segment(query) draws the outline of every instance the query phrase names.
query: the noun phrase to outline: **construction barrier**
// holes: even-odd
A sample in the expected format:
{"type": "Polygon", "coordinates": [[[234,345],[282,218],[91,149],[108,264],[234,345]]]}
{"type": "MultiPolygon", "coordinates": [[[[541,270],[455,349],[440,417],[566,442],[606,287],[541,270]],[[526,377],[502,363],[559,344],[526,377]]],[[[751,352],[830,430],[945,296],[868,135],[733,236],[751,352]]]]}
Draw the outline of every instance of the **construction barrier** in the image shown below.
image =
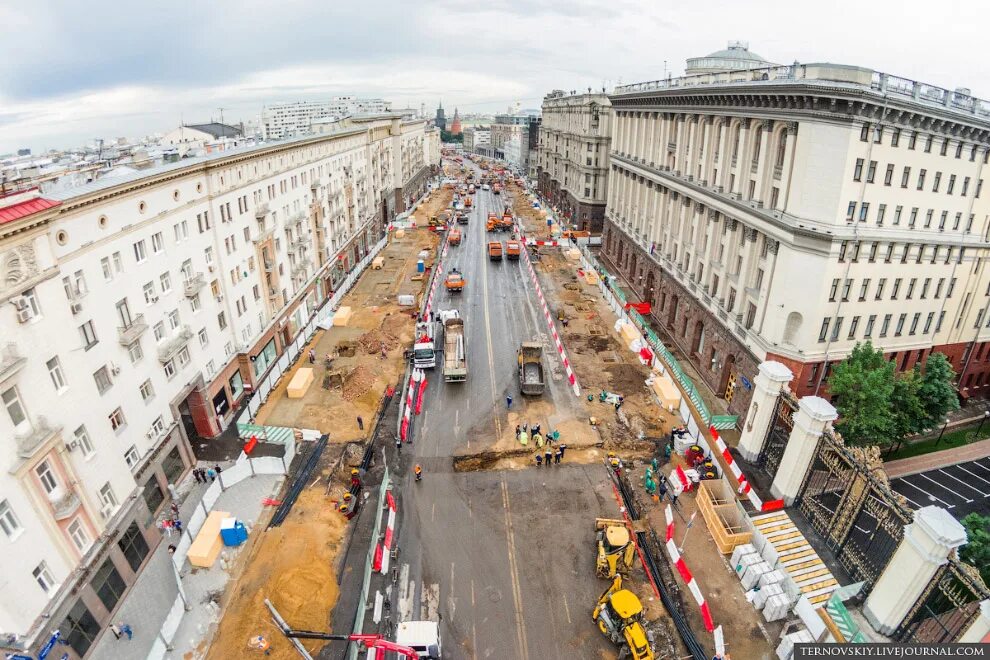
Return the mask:
{"type": "Polygon", "coordinates": [[[713,425],[709,430],[723,459],[738,482],[738,492],[746,496],[757,511],[767,512],[781,509],[784,505],[783,500],[775,500],[764,503],[754,490],[734,459],[731,453],[713,425]]]}
{"type": "Polygon", "coordinates": [[[667,537],[665,546],[672,562],[699,606],[706,630],[711,634],[714,630],[714,625],[710,610],[697,582],[680,553],[673,539],[674,527],[672,507],[668,504],[665,510],[667,525],[667,537]]]}

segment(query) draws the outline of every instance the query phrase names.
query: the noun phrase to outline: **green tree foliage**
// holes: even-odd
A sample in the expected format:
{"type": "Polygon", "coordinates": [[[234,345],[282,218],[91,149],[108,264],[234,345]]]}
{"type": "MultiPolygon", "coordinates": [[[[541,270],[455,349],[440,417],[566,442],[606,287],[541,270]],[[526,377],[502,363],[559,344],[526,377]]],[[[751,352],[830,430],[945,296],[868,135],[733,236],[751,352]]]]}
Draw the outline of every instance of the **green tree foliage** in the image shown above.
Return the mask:
{"type": "Polygon", "coordinates": [[[454,134],[448,131],[444,130],[441,133],[441,141],[444,143],[463,143],[463,133],[454,134]]]}
{"type": "Polygon", "coordinates": [[[962,523],[967,532],[968,541],[960,550],[960,558],[979,570],[985,583],[990,584],[990,517],[983,516],[977,513],[971,513],[962,519],[962,523]]]}
{"type": "Polygon", "coordinates": [[[934,428],[944,423],[945,416],[948,412],[960,409],[957,396],[952,384],[956,375],[951,365],[945,355],[940,353],[933,353],[928,358],[925,364],[924,374],[919,386],[918,397],[924,412],[924,418],[921,428],[934,428]]]}
{"type": "Polygon", "coordinates": [[[958,401],[952,384],[955,374],[946,357],[940,353],[933,353],[926,361],[924,370],[917,366],[911,371],[898,375],[892,362],[884,359],[883,352],[867,341],[857,344],[847,359],[835,367],[829,380],[830,391],[836,402],[840,417],[835,426],[849,445],[884,445],[900,440],[905,437],[940,425],[948,412],[958,409],[958,401]]]}
{"type": "Polygon", "coordinates": [[[894,365],[883,358],[883,352],[874,348],[870,340],[856,345],[848,358],[835,367],[829,379],[830,393],[837,399],[840,418],[835,426],[848,443],[858,445],[885,443],[892,436],[895,420],[890,404],[894,389],[894,365]]]}

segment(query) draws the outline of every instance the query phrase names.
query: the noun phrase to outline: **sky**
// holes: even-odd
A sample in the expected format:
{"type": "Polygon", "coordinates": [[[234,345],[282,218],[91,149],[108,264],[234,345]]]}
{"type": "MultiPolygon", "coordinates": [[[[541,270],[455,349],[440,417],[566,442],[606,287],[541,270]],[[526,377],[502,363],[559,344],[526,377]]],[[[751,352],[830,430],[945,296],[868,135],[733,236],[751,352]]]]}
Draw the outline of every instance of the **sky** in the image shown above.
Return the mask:
{"type": "Polygon", "coordinates": [[[79,145],[100,137],[136,137],[219,118],[221,110],[227,123],[259,117],[263,104],[349,95],[386,98],[397,107],[426,107],[430,115],[441,99],[449,117],[456,106],[463,113],[501,111],[516,100],[525,108],[538,108],[543,95],[553,89],[575,90],[596,89],[683,73],[685,59],[725,48],[728,40],[747,40],[752,51],[775,63],[830,61],[858,65],[949,88],[966,87],[982,98],[990,97],[990,72],[982,43],[990,6],[981,0],[916,1],[712,0],[674,3],[667,0],[366,0],[192,1],[150,2],[31,0],[0,0],[0,154],[27,147],[36,152],[79,145]]]}

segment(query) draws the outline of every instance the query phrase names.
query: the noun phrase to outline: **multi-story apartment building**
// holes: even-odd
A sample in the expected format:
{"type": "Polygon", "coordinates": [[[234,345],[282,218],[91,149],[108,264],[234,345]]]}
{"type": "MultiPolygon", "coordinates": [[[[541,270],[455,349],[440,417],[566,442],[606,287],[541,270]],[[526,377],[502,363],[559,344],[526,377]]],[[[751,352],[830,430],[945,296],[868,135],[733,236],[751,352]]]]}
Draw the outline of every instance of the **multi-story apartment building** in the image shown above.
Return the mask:
{"type": "Polygon", "coordinates": [[[261,117],[264,138],[269,141],[308,134],[314,121],[327,118],[340,119],[355,115],[376,115],[389,112],[392,104],[381,99],[363,99],[350,96],[337,96],[324,101],[300,101],[274,104],[263,108],[261,117]]]}
{"type": "Polygon", "coordinates": [[[781,361],[793,369],[795,393],[822,393],[832,364],[846,356],[858,340],[872,339],[902,371],[924,360],[933,351],[945,352],[959,373],[959,388],[963,396],[985,396],[990,388],[990,274],[986,273],[990,227],[984,182],[990,139],[990,104],[962,90],[952,91],[858,67],[826,64],[796,64],[691,76],[617,87],[610,98],[615,118],[603,254],[628,280],[636,296],[652,303],[654,318],[734,412],[745,412],[755,366],[765,358],[781,361]]]}
{"type": "Polygon", "coordinates": [[[474,127],[468,127],[463,130],[463,146],[464,150],[470,153],[477,153],[480,148],[491,144],[491,132],[489,128],[476,126],[474,127]]]}
{"type": "Polygon", "coordinates": [[[54,629],[61,630],[70,658],[85,657],[129,592],[161,538],[155,524],[170,497],[170,489],[192,465],[189,437],[212,438],[230,423],[240,400],[383,233],[391,202],[417,194],[412,182],[424,181],[431,150],[440,148],[424,137],[425,122],[386,117],[356,118],[336,133],[210,155],[89,184],[49,199],[25,194],[0,200],[0,450],[8,463],[0,478],[0,543],[5,559],[0,619],[4,647],[36,651],[54,629]]]}
{"type": "Polygon", "coordinates": [[[544,97],[542,109],[543,120],[540,130],[536,170],[537,186],[542,195],[561,211],[562,215],[580,229],[601,233],[604,221],[609,165],[609,150],[611,126],[611,106],[607,95],[603,93],[568,94],[558,89],[544,97]]]}

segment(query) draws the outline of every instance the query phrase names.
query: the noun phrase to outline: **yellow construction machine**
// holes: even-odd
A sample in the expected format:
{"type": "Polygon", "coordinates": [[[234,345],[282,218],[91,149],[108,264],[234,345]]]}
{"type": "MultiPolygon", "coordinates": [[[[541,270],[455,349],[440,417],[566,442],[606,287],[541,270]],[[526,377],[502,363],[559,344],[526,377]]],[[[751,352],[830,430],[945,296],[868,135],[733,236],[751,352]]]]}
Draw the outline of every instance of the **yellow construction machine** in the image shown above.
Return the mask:
{"type": "Polygon", "coordinates": [[[622,588],[622,577],[617,575],[609,589],[604,592],[593,612],[593,617],[602,633],[615,644],[623,647],[619,657],[623,657],[627,649],[632,660],[654,660],[654,655],[642,623],[642,606],[638,598],[633,592],[622,588]]]}
{"type": "Polygon", "coordinates": [[[633,567],[635,548],[628,528],[623,520],[597,518],[596,523],[597,550],[596,571],[597,577],[613,579],[617,574],[628,576],[633,567]]]}

